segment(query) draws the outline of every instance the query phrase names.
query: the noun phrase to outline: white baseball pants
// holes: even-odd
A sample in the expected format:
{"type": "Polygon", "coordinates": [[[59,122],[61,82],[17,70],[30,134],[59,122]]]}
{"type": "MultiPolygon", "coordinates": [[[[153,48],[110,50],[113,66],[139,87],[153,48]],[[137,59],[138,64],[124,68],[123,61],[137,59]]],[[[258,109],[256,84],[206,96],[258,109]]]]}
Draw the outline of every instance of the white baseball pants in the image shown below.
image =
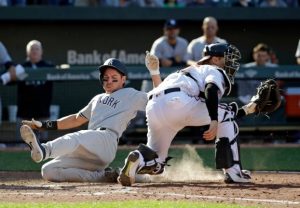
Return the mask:
{"type": "MultiPolygon", "coordinates": [[[[187,126],[202,126],[210,124],[210,119],[206,105],[206,103],[198,98],[192,97],[188,95],[185,92],[181,91],[179,92],[175,92],[153,96],[151,100],[148,101],[146,108],[146,112],[148,128],[148,134],[147,136],[148,140],[147,145],[155,151],[156,151],[159,157],[158,161],[163,163],[168,155],[168,151],[172,141],[177,133],[180,130],[187,126]]],[[[235,122],[233,122],[234,113],[223,106],[219,104],[218,113],[218,119],[219,123],[218,127],[217,138],[228,137],[230,142],[236,137],[237,131],[236,133],[237,126],[235,122]]],[[[237,143],[235,142],[231,147],[234,161],[239,161],[239,156],[237,143]]]]}

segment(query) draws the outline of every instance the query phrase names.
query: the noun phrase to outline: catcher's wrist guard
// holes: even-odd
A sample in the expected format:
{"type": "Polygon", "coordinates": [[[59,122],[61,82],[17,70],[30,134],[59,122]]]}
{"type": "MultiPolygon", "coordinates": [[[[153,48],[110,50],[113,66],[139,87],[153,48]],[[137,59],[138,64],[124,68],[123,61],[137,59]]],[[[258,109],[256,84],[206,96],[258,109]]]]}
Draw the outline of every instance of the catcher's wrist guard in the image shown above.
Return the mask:
{"type": "Polygon", "coordinates": [[[57,130],[57,121],[52,121],[48,120],[47,121],[43,121],[41,122],[42,124],[42,128],[41,126],[42,129],[53,130],[57,130]]]}

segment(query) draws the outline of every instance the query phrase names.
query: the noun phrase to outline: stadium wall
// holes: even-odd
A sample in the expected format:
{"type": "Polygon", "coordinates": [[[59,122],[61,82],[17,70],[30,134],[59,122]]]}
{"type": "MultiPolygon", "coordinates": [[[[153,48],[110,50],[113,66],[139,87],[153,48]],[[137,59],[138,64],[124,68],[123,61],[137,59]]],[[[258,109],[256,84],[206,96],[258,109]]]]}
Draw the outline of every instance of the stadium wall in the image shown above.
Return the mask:
{"type": "Polygon", "coordinates": [[[300,14],[299,9],[285,9],[251,8],[247,9],[239,8],[202,8],[158,9],[132,8],[106,8],[48,7],[39,7],[7,8],[0,8],[0,40],[5,43],[12,56],[18,62],[23,62],[25,55],[25,46],[31,39],[38,39],[43,43],[45,51],[45,58],[59,64],[67,63],[73,65],[98,65],[107,57],[114,55],[126,58],[128,64],[142,64],[145,50],[150,49],[154,40],[162,35],[162,27],[165,19],[175,18],[181,21],[181,35],[189,41],[201,35],[201,22],[205,16],[215,16],[219,21],[219,36],[226,39],[239,47],[243,55],[243,62],[251,61],[251,50],[258,42],[264,42],[271,46],[277,54],[280,64],[295,64],[295,54],[300,32],[300,14]]]}

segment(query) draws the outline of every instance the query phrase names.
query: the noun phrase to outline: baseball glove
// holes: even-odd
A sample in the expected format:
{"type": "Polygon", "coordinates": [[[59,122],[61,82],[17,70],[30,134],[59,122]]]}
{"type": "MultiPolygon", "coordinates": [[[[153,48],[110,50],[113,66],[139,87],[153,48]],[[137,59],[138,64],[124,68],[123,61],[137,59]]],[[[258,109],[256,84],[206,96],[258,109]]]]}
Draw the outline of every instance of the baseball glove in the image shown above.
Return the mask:
{"type": "Polygon", "coordinates": [[[261,114],[266,114],[270,113],[274,111],[279,107],[281,103],[281,99],[280,90],[275,80],[271,79],[268,79],[268,80],[261,82],[260,86],[257,89],[257,93],[256,95],[252,97],[251,101],[255,103],[256,103],[255,112],[258,114],[263,113],[261,114]]]}

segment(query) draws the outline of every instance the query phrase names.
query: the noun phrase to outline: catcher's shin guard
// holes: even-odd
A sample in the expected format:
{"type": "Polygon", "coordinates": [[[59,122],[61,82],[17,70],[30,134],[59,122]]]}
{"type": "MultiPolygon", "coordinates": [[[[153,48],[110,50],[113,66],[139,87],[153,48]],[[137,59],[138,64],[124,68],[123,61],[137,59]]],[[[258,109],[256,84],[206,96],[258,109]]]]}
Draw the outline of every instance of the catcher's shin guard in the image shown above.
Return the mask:
{"type": "Polygon", "coordinates": [[[230,143],[228,138],[224,137],[220,138],[216,141],[215,159],[217,169],[229,168],[233,166],[234,164],[233,156],[230,143]]]}
{"type": "Polygon", "coordinates": [[[158,161],[158,156],[156,152],[149,147],[143,144],[140,144],[138,148],[138,150],[141,154],[143,158],[143,165],[139,168],[137,173],[140,174],[146,174],[155,175],[160,174],[164,172],[164,168],[167,162],[170,158],[169,157],[163,162],[158,161]]]}
{"type": "Polygon", "coordinates": [[[45,159],[46,153],[45,148],[42,146],[32,130],[28,125],[22,125],[20,129],[20,133],[23,140],[30,148],[31,152],[31,158],[37,163],[38,163],[45,159]]]}
{"type": "Polygon", "coordinates": [[[224,182],[227,183],[249,183],[251,178],[250,176],[250,172],[245,170],[241,170],[242,168],[240,160],[240,151],[239,144],[236,138],[229,142],[229,139],[225,137],[219,139],[216,143],[216,168],[219,169],[223,169],[224,171],[225,177],[224,182]],[[233,154],[234,155],[235,153],[238,158],[238,160],[234,160],[233,154]],[[232,147],[236,142],[236,149],[232,148],[232,147]]]}
{"type": "Polygon", "coordinates": [[[139,144],[138,149],[138,150],[142,155],[144,159],[146,162],[149,161],[153,160],[157,158],[158,158],[158,156],[156,152],[149,147],[143,144],[139,144]]]}
{"type": "Polygon", "coordinates": [[[140,153],[137,151],[134,151],[130,152],[127,158],[126,158],[124,167],[121,170],[119,177],[118,176],[118,181],[121,185],[126,186],[131,186],[135,181],[135,176],[139,166],[140,160],[140,153]]]}

